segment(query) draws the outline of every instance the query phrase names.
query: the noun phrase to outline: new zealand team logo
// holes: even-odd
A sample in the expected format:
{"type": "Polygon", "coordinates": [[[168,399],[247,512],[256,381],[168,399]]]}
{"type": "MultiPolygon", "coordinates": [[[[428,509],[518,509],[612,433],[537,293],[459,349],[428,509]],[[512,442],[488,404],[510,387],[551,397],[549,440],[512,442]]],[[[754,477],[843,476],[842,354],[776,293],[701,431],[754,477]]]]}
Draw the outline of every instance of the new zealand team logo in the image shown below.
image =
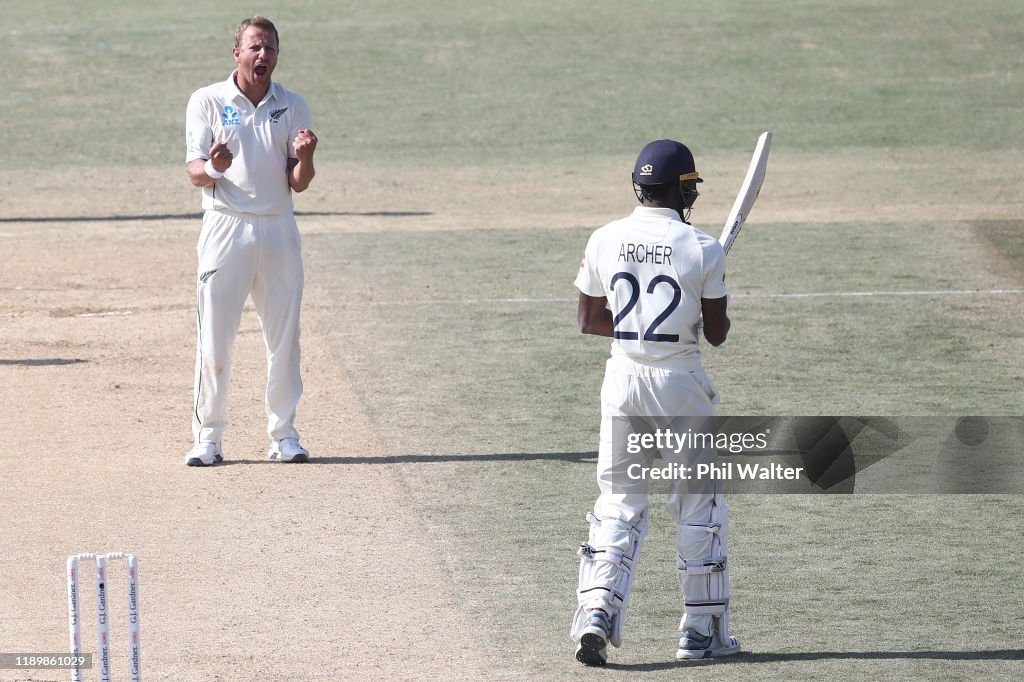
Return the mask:
{"type": "Polygon", "coordinates": [[[288,107],[281,108],[271,111],[270,116],[272,123],[277,123],[282,115],[287,111],[288,107]]]}
{"type": "Polygon", "coordinates": [[[237,110],[230,105],[225,107],[222,113],[222,123],[225,127],[230,126],[235,126],[240,125],[240,116],[237,110]]]}

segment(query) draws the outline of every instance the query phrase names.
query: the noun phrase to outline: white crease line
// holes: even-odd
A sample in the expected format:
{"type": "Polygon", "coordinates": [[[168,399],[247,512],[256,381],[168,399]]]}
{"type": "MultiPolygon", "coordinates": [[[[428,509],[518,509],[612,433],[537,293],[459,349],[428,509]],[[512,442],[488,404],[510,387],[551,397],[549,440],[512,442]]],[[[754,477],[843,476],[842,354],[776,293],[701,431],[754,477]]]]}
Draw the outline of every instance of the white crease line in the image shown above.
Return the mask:
{"type": "Polygon", "coordinates": [[[839,292],[818,292],[771,294],[736,294],[733,298],[797,299],[806,298],[879,297],[918,297],[941,296],[992,295],[1015,295],[1024,294],[1024,289],[990,289],[988,290],[943,290],[927,291],[919,290],[897,291],[839,292]]]}
{"type": "MultiPolygon", "coordinates": [[[[1024,289],[980,289],[978,290],[932,290],[841,292],[770,293],[762,294],[754,293],[729,295],[731,299],[789,299],[879,297],[926,297],[949,296],[990,295],[1024,295],[1024,289]]],[[[577,298],[552,298],[504,298],[482,299],[437,299],[394,301],[353,301],[352,304],[391,306],[438,304],[450,305],[511,304],[568,303],[576,302],[577,298]]]]}
{"type": "MultiPolygon", "coordinates": [[[[898,297],[927,297],[950,296],[991,295],[1024,295],[1024,289],[1001,288],[982,290],[935,290],[931,291],[919,290],[894,291],[840,292],[819,292],[764,294],[735,294],[730,297],[736,299],[796,299],[829,298],[898,297]]],[[[573,303],[578,299],[557,297],[529,298],[518,298],[470,299],[439,299],[392,301],[355,301],[343,303],[341,305],[366,305],[389,306],[425,305],[431,304],[442,305],[526,304],[573,303]]],[[[107,317],[132,315],[135,311],[110,311],[106,312],[78,314],[74,317],[107,317]]],[[[4,316],[13,317],[24,313],[2,312],[4,316]]],[[[177,313],[182,311],[174,310],[147,312],[177,313]]]]}

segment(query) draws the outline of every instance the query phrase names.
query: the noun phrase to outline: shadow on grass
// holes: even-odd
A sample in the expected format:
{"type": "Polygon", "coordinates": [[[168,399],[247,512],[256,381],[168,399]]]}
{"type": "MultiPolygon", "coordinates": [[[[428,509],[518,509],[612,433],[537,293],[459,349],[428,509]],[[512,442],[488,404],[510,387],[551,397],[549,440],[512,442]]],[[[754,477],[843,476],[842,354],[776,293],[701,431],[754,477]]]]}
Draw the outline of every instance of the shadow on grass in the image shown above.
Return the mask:
{"type": "Polygon", "coordinates": [[[976,234],[993,248],[995,257],[1010,267],[1018,279],[1024,279],[1024,246],[1020,237],[1024,232],[1024,220],[985,220],[972,222],[971,227],[976,234]]]}
{"type": "Polygon", "coordinates": [[[732,656],[717,659],[682,661],[671,661],[643,664],[621,664],[609,663],[606,667],[612,670],[634,671],[643,672],[712,665],[716,666],[741,663],[780,663],[831,660],[929,660],[962,661],[1011,661],[1024,660],[1024,649],[1003,649],[999,650],[964,651],[940,651],[936,650],[914,651],[878,651],[856,652],[823,651],[817,652],[767,653],[745,652],[732,656]]]}
{"type": "MultiPolygon", "coordinates": [[[[0,223],[53,223],[78,222],[154,221],[177,220],[202,220],[202,213],[196,213],[115,215],[101,216],[51,216],[29,217],[0,217],[0,223]]],[[[418,211],[379,211],[357,212],[315,211],[296,211],[295,216],[300,218],[305,216],[376,217],[416,217],[434,215],[430,212],[418,211]]]]}
{"type": "MultiPolygon", "coordinates": [[[[596,463],[597,452],[578,452],[574,453],[527,453],[444,455],[412,455],[368,456],[355,455],[351,456],[317,456],[313,453],[309,465],[382,465],[405,464],[430,464],[460,462],[549,461],[560,461],[582,463],[596,463]]],[[[272,464],[279,465],[282,463],[267,459],[254,460],[250,459],[227,460],[214,466],[219,467],[236,464],[272,464]]]]}
{"type": "Polygon", "coordinates": [[[77,364],[89,362],[87,360],[75,358],[40,358],[38,359],[0,359],[0,366],[28,366],[32,367],[49,366],[56,366],[77,364]]]}

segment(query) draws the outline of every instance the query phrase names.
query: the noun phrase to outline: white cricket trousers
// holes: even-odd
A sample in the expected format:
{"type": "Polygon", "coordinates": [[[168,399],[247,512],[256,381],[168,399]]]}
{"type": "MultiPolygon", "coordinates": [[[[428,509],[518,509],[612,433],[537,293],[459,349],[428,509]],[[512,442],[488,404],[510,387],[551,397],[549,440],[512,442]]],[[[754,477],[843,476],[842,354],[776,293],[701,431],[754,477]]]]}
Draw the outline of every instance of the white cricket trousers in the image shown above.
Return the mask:
{"type": "MultiPolygon", "coordinates": [[[[597,469],[597,477],[600,493],[594,507],[594,514],[600,519],[618,519],[637,527],[649,510],[650,495],[634,486],[624,486],[621,474],[613,475],[626,469],[623,462],[613,462],[613,422],[620,429],[624,422],[620,417],[714,417],[717,411],[718,391],[701,366],[699,359],[644,363],[622,356],[613,356],[607,362],[601,393],[602,416],[597,469]]],[[[715,495],[674,491],[667,496],[666,509],[680,531],[677,537],[677,551],[682,555],[693,553],[682,530],[687,523],[710,523],[715,495]]],[[[709,598],[706,576],[685,577],[681,586],[685,599],[701,600],[709,598]]],[[[681,628],[693,627],[703,634],[710,633],[712,615],[684,615],[681,628]]],[[[646,462],[644,452],[631,456],[619,449],[619,457],[629,457],[642,464],[646,462]]],[[[727,525],[727,509],[719,508],[720,521],[727,525]]],[[[623,536],[619,550],[629,550],[629,538],[623,536]]]]}
{"type": "Polygon", "coordinates": [[[251,295],[260,321],[267,354],[267,385],[265,398],[269,437],[274,440],[298,436],[294,423],[297,405],[303,389],[300,373],[300,311],[304,277],[301,255],[301,240],[293,215],[264,216],[219,210],[207,210],[198,242],[197,321],[197,354],[194,393],[193,435],[196,443],[209,442],[220,444],[228,423],[227,412],[232,351],[246,299],[251,295]]]}

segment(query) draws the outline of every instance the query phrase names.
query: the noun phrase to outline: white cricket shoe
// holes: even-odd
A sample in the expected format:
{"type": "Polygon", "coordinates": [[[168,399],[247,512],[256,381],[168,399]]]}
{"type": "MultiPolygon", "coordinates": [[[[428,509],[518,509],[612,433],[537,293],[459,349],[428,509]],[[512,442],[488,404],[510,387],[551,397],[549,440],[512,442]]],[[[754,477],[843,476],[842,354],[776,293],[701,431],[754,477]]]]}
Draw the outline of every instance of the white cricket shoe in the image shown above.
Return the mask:
{"type": "Polygon", "coordinates": [[[211,442],[201,442],[191,449],[186,455],[186,466],[202,467],[209,466],[224,460],[218,445],[211,442]]]}
{"type": "MultiPolygon", "coordinates": [[[[737,637],[730,636],[728,646],[714,646],[716,639],[711,636],[705,636],[689,628],[682,632],[679,642],[676,655],[676,660],[701,660],[720,657],[735,654],[741,650],[737,637]]],[[[718,637],[717,643],[721,641],[718,637]]]]}
{"type": "Polygon", "coordinates": [[[300,445],[297,438],[285,438],[278,441],[273,441],[267,456],[271,459],[283,462],[300,463],[308,462],[310,458],[308,451],[300,445]]]}
{"type": "Polygon", "coordinates": [[[603,610],[595,609],[589,612],[575,655],[577,660],[581,663],[588,666],[604,666],[607,662],[607,645],[611,630],[611,620],[603,610]]]}

